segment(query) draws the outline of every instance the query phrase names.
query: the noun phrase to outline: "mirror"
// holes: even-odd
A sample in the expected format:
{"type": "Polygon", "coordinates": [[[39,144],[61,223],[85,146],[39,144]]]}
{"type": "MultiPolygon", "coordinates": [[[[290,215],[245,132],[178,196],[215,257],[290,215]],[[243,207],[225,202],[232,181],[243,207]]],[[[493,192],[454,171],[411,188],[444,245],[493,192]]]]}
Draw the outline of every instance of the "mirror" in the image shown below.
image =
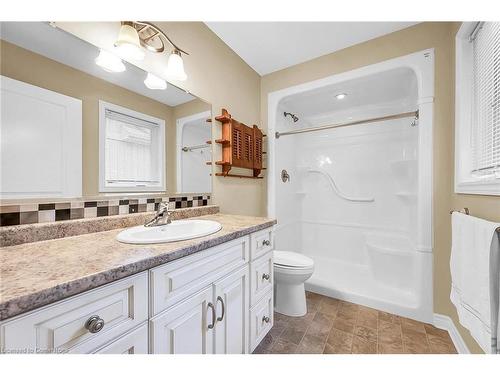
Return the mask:
{"type": "Polygon", "coordinates": [[[211,192],[211,139],[211,105],[179,88],[143,70],[64,31],[44,22],[1,22],[1,29],[1,135],[1,169],[0,194],[2,199],[72,198],[138,194],[201,194],[211,192]]]}

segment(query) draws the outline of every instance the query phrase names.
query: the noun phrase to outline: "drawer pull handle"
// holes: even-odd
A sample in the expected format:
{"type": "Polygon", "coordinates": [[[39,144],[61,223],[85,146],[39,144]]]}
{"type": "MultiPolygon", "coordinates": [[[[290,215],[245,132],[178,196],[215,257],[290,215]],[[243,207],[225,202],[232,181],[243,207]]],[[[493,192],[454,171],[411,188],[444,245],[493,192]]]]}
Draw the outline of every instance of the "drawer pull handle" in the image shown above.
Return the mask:
{"type": "Polygon", "coordinates": [[[97,333],[102,330],[105,324],[104,320],[97,315],[93,315],[87,320],[85,324],[85,328],[91,333],[97,333]]]}
{"type": "Polygon", "coordinates": [[[222,313],[221,316],[217,318],[217,321],[222,321],[224,319],[225,313],[225,307],[224,302],[222,298],[223,297],[218,296],[216,300],[221,302],[222,309],[222,313]]]}
{"type": "Polygon", "coordinates": [[[265,316],[262,317],[262,322],[267,323],[271,322],[270,321],[270,318],[265,316]]]}
{"type": "Polygon", "coordinates": [[[265,280],[270,280],[270,274],[263,273],[262,275],[262,279],[265,280]]]}
{"type": "Polygon", "coordinates": [[[270,241],[268,240],[263,240],[262,244],[265,246],[270,246],[270,241]]]}
{"type": "Polygon", "coordinates": [[[210,307],[212,311],[212,323],[207,326],[207,327],[209,330],[214,328],[216,319],[216,314],[214,305],[210,302],[208,304],[209,309],[210,307]]]}

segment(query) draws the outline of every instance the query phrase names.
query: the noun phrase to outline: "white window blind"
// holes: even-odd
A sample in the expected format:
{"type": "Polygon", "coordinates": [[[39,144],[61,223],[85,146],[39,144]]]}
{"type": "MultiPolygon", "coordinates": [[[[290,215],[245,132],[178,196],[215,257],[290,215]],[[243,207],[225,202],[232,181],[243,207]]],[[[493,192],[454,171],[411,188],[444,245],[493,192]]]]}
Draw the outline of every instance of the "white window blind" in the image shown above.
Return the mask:
{"type": "Polygon", "coordinates": [[[163,153],[161,148],[164,147],[164,136],[162,119],[156,122],[149,116],[123,108],[105,103],[101,103],[104,107],[101,128],[104,132],[101,149],[103,153],[103,189],[120,191],[163,190],[163,153]]]}
{"type": "Polygon", "coordinates": [[[493,177],[500,178],[500,22],[484,22],[479,25],[470,37],[473,44],[472,73],[472,86],[473,90],[472,101],[472,132],[471,136],[473,153],[472,158],[472,171],[476,176],[493,177]]]}

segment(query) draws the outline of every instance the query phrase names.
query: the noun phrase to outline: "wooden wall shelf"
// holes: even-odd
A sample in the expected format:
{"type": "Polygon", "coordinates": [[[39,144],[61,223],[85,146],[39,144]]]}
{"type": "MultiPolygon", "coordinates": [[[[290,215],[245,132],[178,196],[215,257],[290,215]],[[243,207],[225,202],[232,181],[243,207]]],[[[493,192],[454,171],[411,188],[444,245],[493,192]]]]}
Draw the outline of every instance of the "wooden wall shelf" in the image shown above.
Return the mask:
{"type": "Polygon", "coordinates": [[[218,173],[214,174],[217,176],[228,177],[246,178],[253,179],[263,179],[263,177],[261,176],[254,177],[254,176],[241,175],[231,174],[218,173]]]}
{"type": "Polygon", "coordinates": [[[222,167],[222,173],[216,173],[217,176],[261,179],[260,173],[264,169],[262,165],[263,145],[263,137],[266,137],[256,125],[250,127],[232,118],[232,117],[226,109],[222,109],[222,114],[214,119],[222,124],[222,138],[215,140],[215,143],[222,145],[222,160],[214,163],[222,167]],[[242,175],[229,173],[233,167],[251,169],[253,174],[252,176],[242,175]]]}

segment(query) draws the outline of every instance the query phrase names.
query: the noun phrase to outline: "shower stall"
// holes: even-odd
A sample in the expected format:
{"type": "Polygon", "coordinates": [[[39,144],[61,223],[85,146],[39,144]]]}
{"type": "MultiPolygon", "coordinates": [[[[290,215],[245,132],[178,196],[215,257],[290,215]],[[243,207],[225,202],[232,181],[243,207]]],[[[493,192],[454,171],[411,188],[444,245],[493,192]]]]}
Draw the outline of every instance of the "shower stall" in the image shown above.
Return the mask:
{"type": "Polygon", "coordinates": [[[420,52],[269,94],[269,147],[268,214],[277,218],[278,224],[275,233],[275,250],[295,251],[312,258],[315,264],[314,274],[306,283],[306,289],[312,291],[423,321],[431,322],[433,317],[432,290],[432,141],[433,103],[433,50],[420,52]],[[296,120],[286,113],[295,115],[296,120]]]}

